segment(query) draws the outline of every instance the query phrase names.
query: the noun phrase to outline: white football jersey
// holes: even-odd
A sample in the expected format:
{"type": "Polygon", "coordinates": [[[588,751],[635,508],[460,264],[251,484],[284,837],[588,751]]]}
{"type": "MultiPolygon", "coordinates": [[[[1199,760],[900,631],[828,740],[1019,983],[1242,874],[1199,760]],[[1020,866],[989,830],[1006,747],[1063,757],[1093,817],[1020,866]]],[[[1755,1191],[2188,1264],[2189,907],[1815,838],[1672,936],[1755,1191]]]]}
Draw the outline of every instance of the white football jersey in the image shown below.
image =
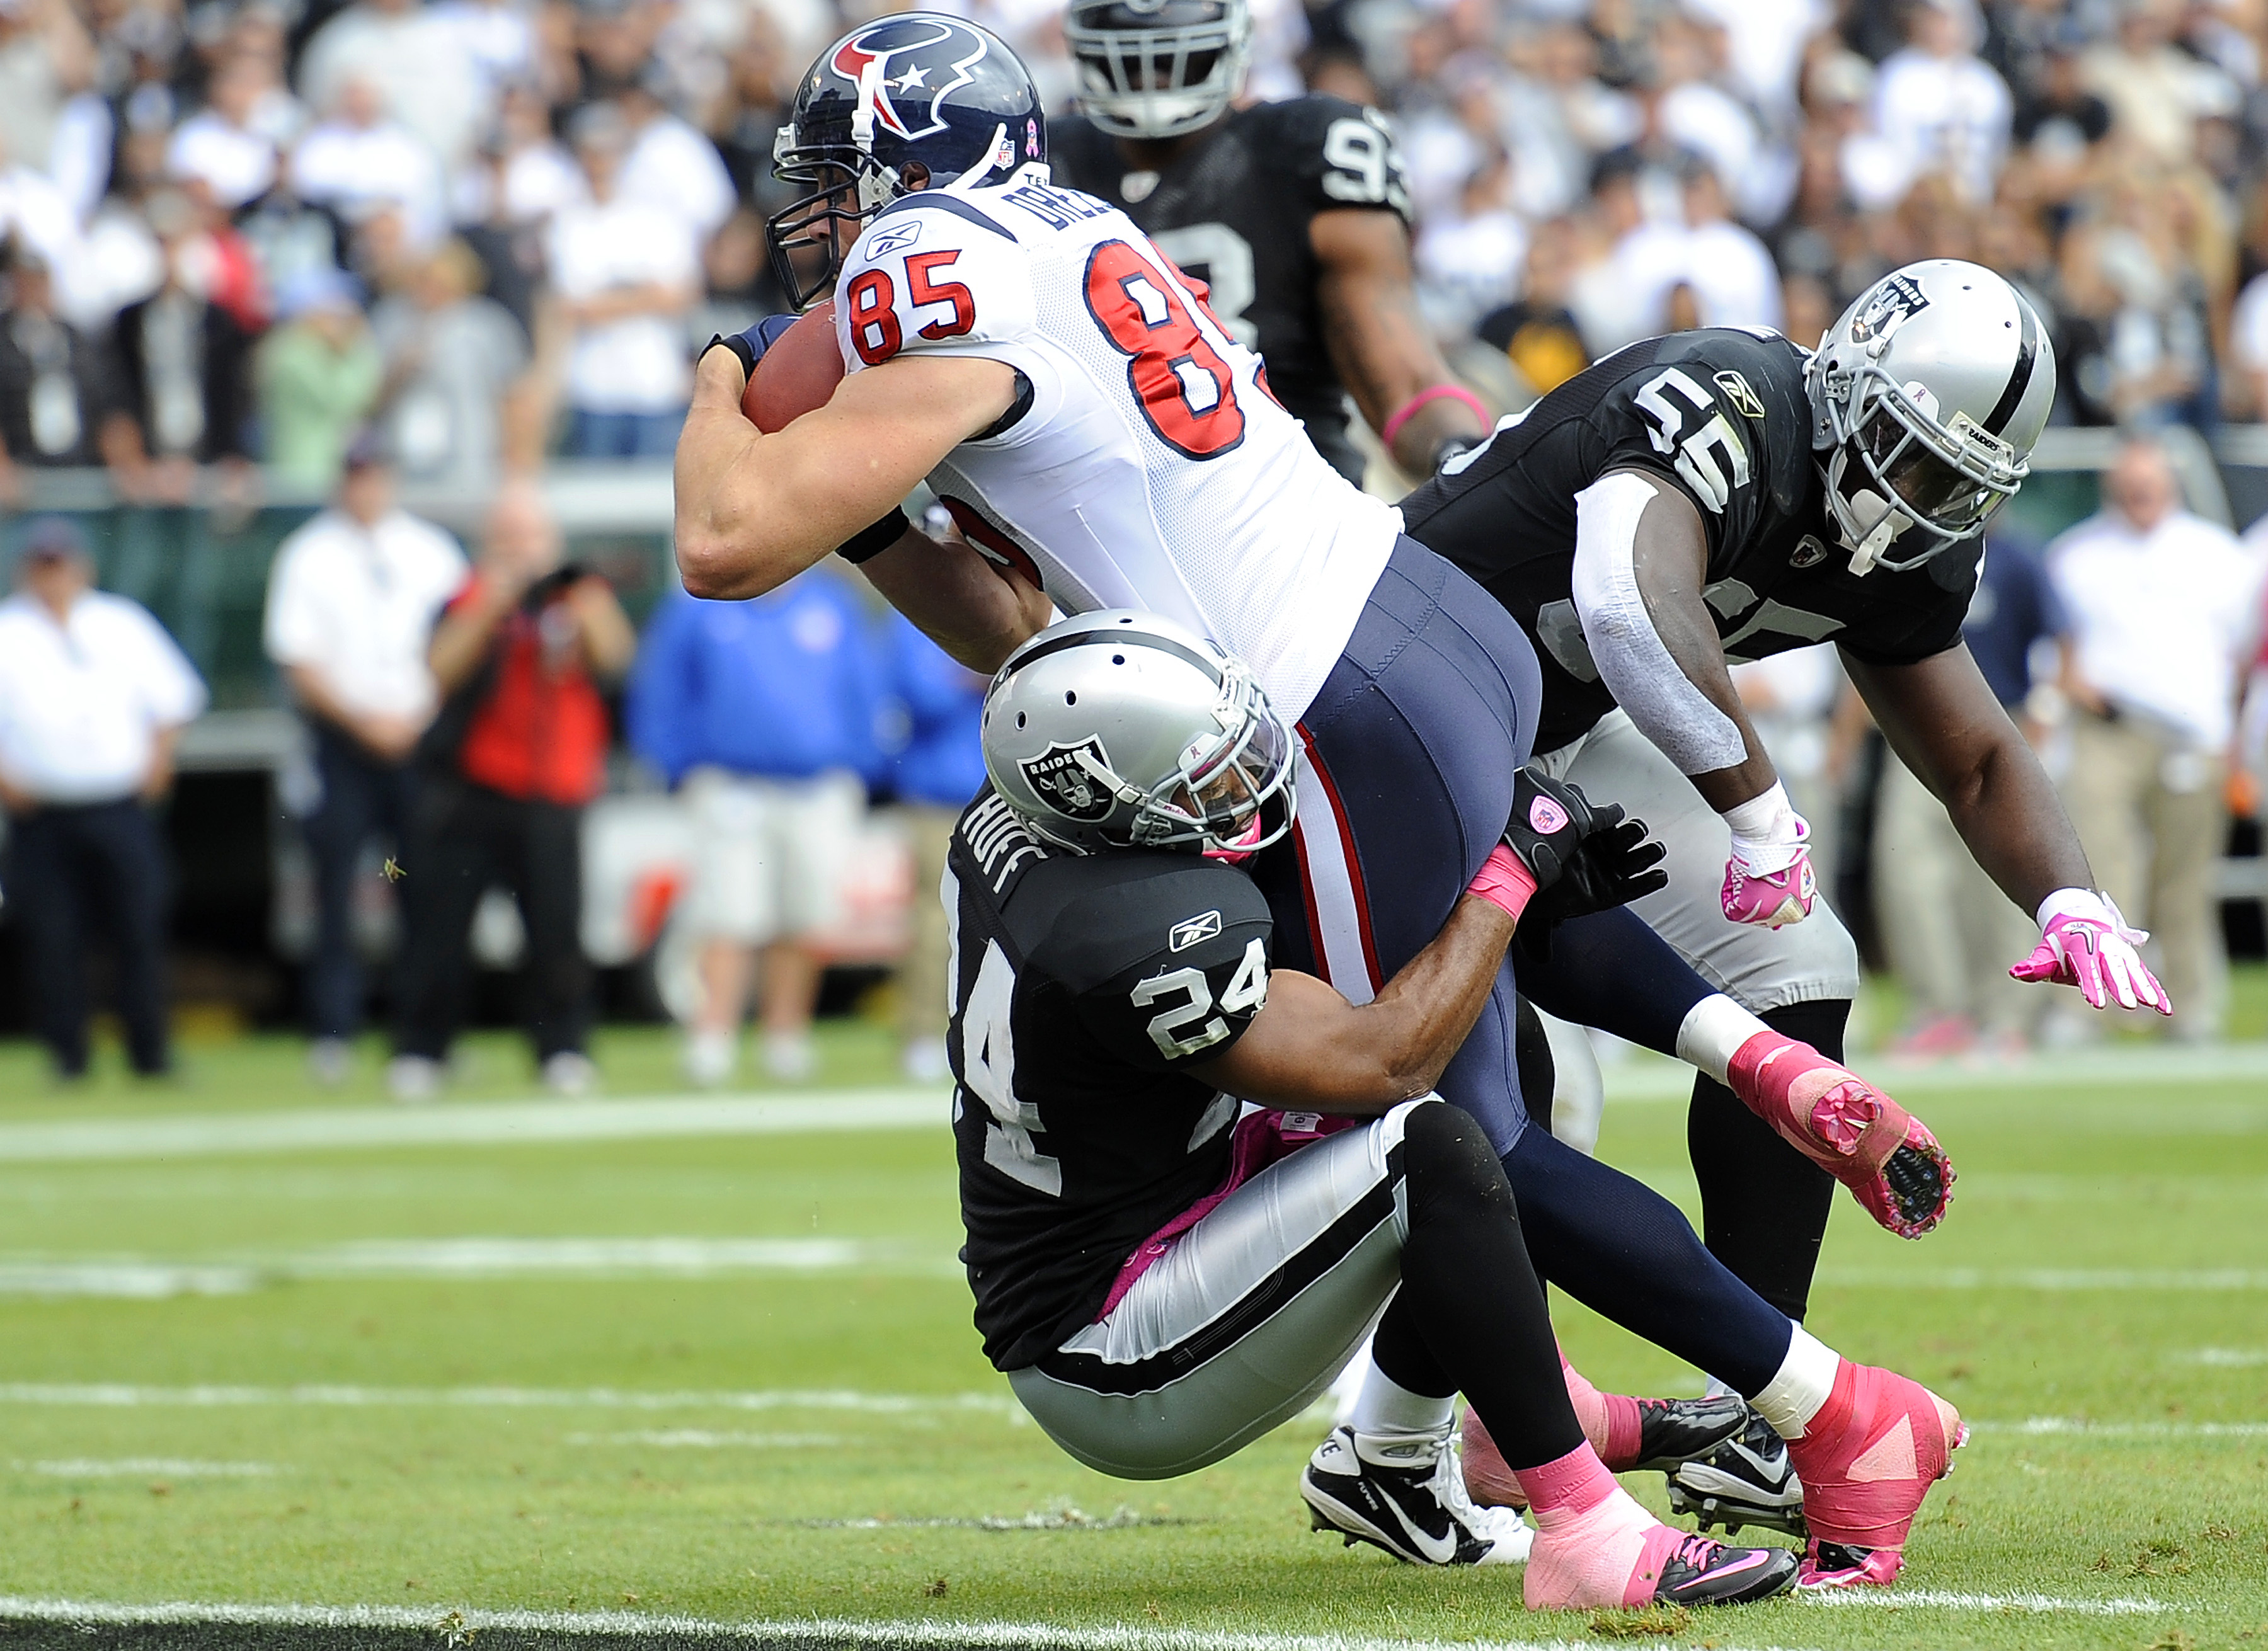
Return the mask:
{"type": "Polygon", "coordinates": [[[914,351],[1003,360],[1030,384],[1030,405],[1000,433],[964,441],[932,473],[931,484],[974,546],[1035,579],[1065,613],[1123,606],[1162,614],[1208,636],[1249,663],[1280,715],[1301,716],[1344,646],[1402,529],[1400,512],[1351,486],[1321,457],[1266,388],[1261,359],[1226,334],[1191,282],[1119,210],[1089,195],[1053,187],[1036,164],[994,188],[917,193],[888,207],[868,225],[846,262],[836,291],[837,336],[850,372],[914,351]]]}

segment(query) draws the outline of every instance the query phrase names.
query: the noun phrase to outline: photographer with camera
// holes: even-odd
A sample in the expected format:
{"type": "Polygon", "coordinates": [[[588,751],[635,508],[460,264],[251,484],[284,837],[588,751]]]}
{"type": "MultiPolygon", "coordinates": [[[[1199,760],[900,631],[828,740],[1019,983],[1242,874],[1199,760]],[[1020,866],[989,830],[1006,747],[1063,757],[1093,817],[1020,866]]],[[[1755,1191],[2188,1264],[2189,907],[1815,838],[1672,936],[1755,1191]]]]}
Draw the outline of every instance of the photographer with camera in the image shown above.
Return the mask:
{"type": "Polygon", "coordinates": [[[465,991],[471,924],[482,893],[493,882],[511,889],[526,928],[526,1023],[546,1086],[565,1095],[586,1091],[596,1075],[587,1055],[590,971],[580,944],[580,827],[583,807],[601,788],[609,726],[599,684],[620,678],[635,655],[636,634],[604,578],[562,559],[560,534],[532,484],[508,486],[491,512],[480,563],[437,620],[427,655],[444,704],[418,748],[422,778],[402,864],[409,950],[391,1083],[397,1100],[426,1100],[437,1090],[465,991]]]}

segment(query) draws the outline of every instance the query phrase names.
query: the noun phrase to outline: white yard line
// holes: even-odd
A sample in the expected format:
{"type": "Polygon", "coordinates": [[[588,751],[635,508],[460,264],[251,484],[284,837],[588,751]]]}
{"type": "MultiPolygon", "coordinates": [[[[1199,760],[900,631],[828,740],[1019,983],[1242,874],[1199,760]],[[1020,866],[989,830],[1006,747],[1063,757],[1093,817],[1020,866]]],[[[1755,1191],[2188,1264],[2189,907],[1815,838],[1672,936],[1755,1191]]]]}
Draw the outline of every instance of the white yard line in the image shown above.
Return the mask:
{"type": "Polygon", "coordinates": [[[878,1394],[848,1390],[647,1391],[610,1389],[557,1389],[505,1387],[427,1389],[342,1385],[168,1387],[121,1383],[0,1383],[0,1405],[116,1408],[298,1406],[360,1408],[549,1408],[644,1411],[688,1410],[743,1411],[800,1410],[899,1414],[944,1412],[1003,1414],[1020,1419],[1024,1413],[1008,1393],[967,1392],[933,1395],[878,1394]]]}
{"type": "Polygon", "coordinates": [[[2250,1438],[2268,1436],[2268,1422],[2103,1422],[2083,1418],[2037,1417],[2018,1421],[1976,1421],[1969,1424],[1973,1432],[2029,1436],[2079,1436],[2106,1439],[2250,1438]]]}
{"type": "Polygon", "coordinates": [[[2151,1292],[2185,1291],[2219,1292],[2268,1290],[2268,1269],[2067,1269],[1960,1268],[1859,1269],[1825,1267],[1819,1270],[1819,1282],[1835,1286],[1862,1286],[1871,1288],[1938,1290],[2014,1289],[2050,1292],[2151,1292]]]}
{"type": "Polygon", "coordinates": [[[2268,1349],[2248,1349],[2205,1348],[2174,1356],[2176,1362],[2189,1362],[2213,1367],[2248,1367],[2268,1365],[2268,1349]]]}
{"type": "Polygon", "coordinates": [[[650,1237],[482,1237],[357,1241],[317,1250],[175,1262],[144,1257],[0,1257],[0,1296],[162,1298],[242,1294],[270,1282],[349,1279],[700,1279],[836,1272],[961,1279],[966,1275],[948,1242],[824,1238],[653,1236],[650,1237]]]}
{"type": "Polygon", "coordinates": [[[1886,1590],[1860,1588],[1805,1593],[1801,1597],[1817,1605],[1893,1610],[1909,1608],[1952,1610],[1967,1611],[2105,1616],[2153,1615],[2183,1610],[2181,1606],[2153,1600],[2120,1597],[2107,1599],[2073,1599],[2032,1594],[1990,1595],[1900,1588],[1886,1590]]]}
{"type": "Polygon", "coordinates": [[[895,1087],[752,1096],[672,1095],[565,1102],[551,1099],[398,1108],[377,1106],[0,1125],[0,1163],[143,1160],[361,1148],[575,1142],[615,1139],[808,1133],[946,1126],[950,1102],[943,1088],[895,1087]]]}
{"type": "MultiPolygon", "coordinates": [[[[443,1104],[413,1109],[379,1105],[237,1113],[0,1124],[0,1164],[173,1159],[369,1148],[558,1143],[595,1140],[944,1128],[949,1104],[944,1087],[892,1086],[854,1089],[790,1091],[757,1095],[662,1095],[568,1102],[543,1099],[443,1104]]],[[[2268,1045],[2235,1045],[2205,1050],[2102,1049],[1994,1065],[1908,1065],[1863,1057],[1857,1064],[1904,1096],[1984,1087],[2007,1091],[2098,1089],[2151,1082],[2268,1080],[2268,1045]]],[[[1690,1091],[1691,1069],[1643,1052],[1607,1067],[1604,1074],[1609,1100],[1627,1104],[1682,1100],[1690,1091]]],[[[2253,1133],[2264,1126],[2257,1109],[2217,1102],[2211,1115],[2184,1113],[2177,1122],[2207,1133],[2253,1133]]]]}
{"type": "MultiPolygon", "coordinates": [[[[759,1640],[817,1648],[850,1644],[893,1651],[954,1651],[961,1647],[993,1651],[1476,1651],[1476,1641],[1449,1642],[1334,1635],[1298,1636],[1120,1627],[1082,1628],[1007,1621],[889,1621],[810,1618],[727,1622],[664,1614],[417,1609],[395,1606],[230,1605],[173,1603],[144,1605],[0,1596],[0,1618],[90,1625],[232,1625],[318,1628],[401,1628],[438,1633],[437,1645],[475,1643],[467,1631],[490,1630],[609,1636],[666,1636],[695,1640],[759,1640]]],[[[1491,1651],[1616,1651],[1591,1640],[1479,1641],[1491,1651]]],[[[1754,1651],[1788,1651],[1774,1645],[1754,1651]]]]}
{"type": "Polygon", "coordinates": [[[156,1477],[168,1478],[269,1478],[281,1471],[275,1464],[254,1462],[219,1462],[161,1458],[129,1458],[125,1459],[70,1459],[15,1463],[16,1468],[48,1477],[79,1478],[156,1477]]]}
{"type": "Polygon", "coordinates": [[[679,1429],[639,1431],[606,1434],[582,1433],[566,1434],[564,1442],[572,1445],[604,1445],[709,1449],[733,1448],[795,1448],[843,1447],[855,1442],[844,1436],[821,1434],[765,1434],[679,1429]]]}

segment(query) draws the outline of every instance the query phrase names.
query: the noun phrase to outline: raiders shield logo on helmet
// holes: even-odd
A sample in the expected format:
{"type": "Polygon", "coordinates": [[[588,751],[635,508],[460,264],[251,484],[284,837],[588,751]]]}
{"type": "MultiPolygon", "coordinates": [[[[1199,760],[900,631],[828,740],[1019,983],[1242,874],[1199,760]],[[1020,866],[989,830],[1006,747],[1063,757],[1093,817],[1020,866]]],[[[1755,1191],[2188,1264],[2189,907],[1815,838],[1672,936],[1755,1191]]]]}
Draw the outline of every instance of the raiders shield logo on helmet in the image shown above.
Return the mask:
{"type": "Polygon", "coordinates": [[[1850,325],[1850,335],[1861,343],[1889,334],[1911,316],[1929,306],[1930,300],[1917,281],[1901,270],[1881,279],[1861,314],[1850,325]]]}
{"type": "Polygon", "coordinates": [[[1080,762],[1082,755],[1106,770],[1109,765],[1107,754],[1096,738],[1092,737],[1073,745],[1052,745],[1044,755],[1024,761],[1018,766],[1035,794],[1050,807],[1068,819],[1090,823],[1104,819],[1110,812],[1114,798],[1080,762]]]}

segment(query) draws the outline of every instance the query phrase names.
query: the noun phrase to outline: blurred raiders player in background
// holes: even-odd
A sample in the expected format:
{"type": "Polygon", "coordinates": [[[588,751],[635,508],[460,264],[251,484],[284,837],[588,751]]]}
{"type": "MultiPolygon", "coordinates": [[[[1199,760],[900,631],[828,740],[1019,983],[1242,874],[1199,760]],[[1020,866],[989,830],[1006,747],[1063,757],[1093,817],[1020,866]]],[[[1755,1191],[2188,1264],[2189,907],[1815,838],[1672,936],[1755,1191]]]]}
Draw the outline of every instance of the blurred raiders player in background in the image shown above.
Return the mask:
{"type": "MultiPolygon", "coordinates": [[[[1992,511],[2019,490],[2054,394],[2054,360],[2036,313],[2010,284],[1980,266],[1940,259],[1897,269],[1864,293],[1813,352],[1768,331],[1705,330],[1634,343],[1558,387],[1403,502],[1408,532],[1481,580],[1536,642],[1545,684],[1537,766],[1643,815],[1668,847],[1669,886],[1633,908],[1714,984],[1773,1026],[1837,1058],[1859,973],[1853,941],[1830,909],[1816,908],[1805,822],[1794,813],[1730,681],[1727,665],[1830,639],[1896,751],[1944,802],[1977,861],[2043,931],[2017,978],[2075,984],[2091,1005],[2171,1006],[2134,948],[2141,938],[2095,888],[2077,836],[2032,750],[1992,697],[1961,638],[1992,511]]],[[[1800,1321],[1830,1208],[1830,1181],[1705,1074],[1695,1085],[1689,1133],[1710,1248],[1765,1299],[1800,1321]]],[[[1673,1478],[1673,1504],[1800,1530],[1797,1488],[1767,1432],[1751,1434],[1673,1478]]]]}
{"type": "Polygon", "coordinates": [[[1079,73],[1079,114],[1050,123],[1050,163],[1055,181],[1117,205],[1183,270],[1210,284],[1208,306],[1230,332],[1264,358],[1270,387],[1336,469],[1359,484],[1364,460],[1347,436],[1347,394],[1409,475],[1429,475],[1441,458],[1480,441],[1488,424],[1482,402],[1456,381],[1418,313],[1412,285],[1409,200],[1394,136],[1381,114],[1320,93],[1234,109],[1247,70],[1251,27],[1248,0],[1073,0],[1063,26],[1079,73]]]}
{"type": "MultiPolygon", "coordinates": [[[[740,409],[747,373],[772,335],[759,329],[704,352],[675,462],[675,552],[688,592],[711,599],[760,595],[839,548],[899,609],[968,665],[990,671],[1045,624],[1049,609],[1146,608],[1237,654],[1294,733],[1300,828],[1254,857],[1250,871],[1272,914],[1277,955],[1366,1004],[1436,936],[1503,832],[1541,706],[1536,656],[1516,622],[1475,582],[1401,533],[1402,517],[1334,472],[1265,387],[1260,359],[1222,328],[1191,286],[1122,211],[1050,181],[1042,110],[1027,71],[996,38],[957,18],[915,11],[864,23],[829,48],[802,78],[777,152],[782,174],[807,191],[770,224],[777,267],[800,303],[831,289],[843,378],[827,402],[766,435],[740,409]],[[924,478],[963,528],[943,542],[908,525],[900,503],[924,478]]],[[[1478,1122],[1517,1196],[1536,1271],[1615,1321],[1753,1394],[1780,1393],[1798,1429],[1813,1538],[1804,1574],[1819,1584],[1889,1582],[1914,1515],[1959,1438],[1957,1419],[1918,1382],[1837,1359],[1711,1257],[1674,1205],[1528,1125],[1514,1045],[1521,991],[1567,1021],[1639,1021],[1634,1035],[1712,1073],[1897,1231],[1923,1230],[1942,1213],[1942,1154],[1895,1102],[1809,1046],[1774,1031],[1703,981],[1638,919],[1619,909],[1563,921],[1497,973],[1487,1004],[1434,1087],[1478,1122]]]]}
{"type": "Polygon", "coordinates": [[[1659,855],[1639,829],[1551,784],[1521,786],[1510,829],[1440,932],[1370,1003],[1358,1006],[1314,977],[1272,968],[1269,905],[1237,865],[1285,836],[1293,825],[1292,738],[1242,662],[1156,616],[1108,609],[1054,626],[1012,655],[987,695],[982,739],[990,783],[956,828],[943,890],[952,918],[954,1011],[948,1037],[968,1275],[987,1353],[1048,1434],[1082,1463],[1124,1478],[1170,1478],[1215,1462],[1304,1410],[1377,1323],[1376,1357],[1395,1386],[1317,1448],[1301,1482],[1314,1524],[1421,1564],[1527,1564],[1524,1596],[1532,1608],[1746,1602],[1782,1591],[1797,1568],[1785,1551],[1734,1551],[1656,1522],[1619,1488],[1576,1422],[1503,1168],[1475,1120],[1428,1092],[1488,1000],[1514,927],[1626,900],[1659,855]],[[1541,1529],[1468,1501],[1447,1436],[1460,1388],[1514,1419],[1501,1438],[1541,1529]]]}

